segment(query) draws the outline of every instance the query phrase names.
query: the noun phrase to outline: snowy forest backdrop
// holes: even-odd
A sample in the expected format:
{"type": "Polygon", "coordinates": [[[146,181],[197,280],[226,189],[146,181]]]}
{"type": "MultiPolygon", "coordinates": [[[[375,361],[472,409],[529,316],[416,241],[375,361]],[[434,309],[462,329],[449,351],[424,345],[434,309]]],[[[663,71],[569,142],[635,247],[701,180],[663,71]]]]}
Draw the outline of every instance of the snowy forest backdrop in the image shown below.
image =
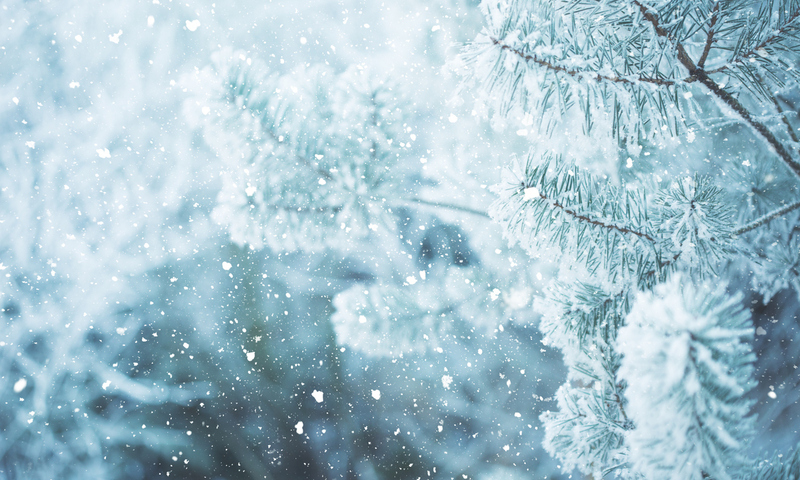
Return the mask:
{"type": "MultiPolygon", "coordinates": [[[[749,129],[726,111],[691,129],[667,122],[674,132],[620,150],[618,137],[586,131],[582,113],[570,112],[556,122],[491,104],[493,94],[480,89],[504,72],[476,67],[473,80],[462,69],[482,64],[468,47],[501,11],[487,8],[508,3],[455,0],[376,2],[340,1],[199,3],[158,0],[114,2],[6,0],[0,7],[0,393],[0,478],[150,479],[415,478],[529,479],[580,476],[580,461],[554,456],[540,414],[559,411],[556,392],[569,376],[560,350],[542,342],[540,298],[550,295],[553,279],[566,280],[563,261],[543,246],[517,237],[522,246],[508,246],[501,207],[489,207],[499,198],[515,157],[523,175],[531,148],[575,159],[582,172],[613,186],[679,180],[698,173],[721,176],[740,197],[725,204],[742,224],[797,196],[797,180],[749,129]]],[[[733,256],[719,272],[752,316],[755,387],[744,397],[752,409],[752,460],[788,453],[798,440],[797,272],[733,256]]],[[[758,118],[776,130],[785,128],[778,111],[797,129],[795,83],[786,80],[775,105],[756,100],[758,118]]],[[[783,219],[787,243],[764,250],[797,267],[796,214],[783,219]]],[[[757,11],[765,5],[798,10],[796,2],[737,2],[757,11]]],[[[501,59],[498,69],[516,69],[512,61],[501,59]]],[[[796,159],[796,137],[786,138],[796,159]]],[[[634,340],[649,334],[628,330],[634,340]]]]}

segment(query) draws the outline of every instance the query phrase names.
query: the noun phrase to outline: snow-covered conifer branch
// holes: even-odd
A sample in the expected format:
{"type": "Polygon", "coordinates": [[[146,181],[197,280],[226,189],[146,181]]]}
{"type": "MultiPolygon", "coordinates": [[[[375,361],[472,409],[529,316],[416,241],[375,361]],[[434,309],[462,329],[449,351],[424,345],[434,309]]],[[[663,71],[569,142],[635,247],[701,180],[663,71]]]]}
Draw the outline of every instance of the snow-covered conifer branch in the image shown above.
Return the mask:
{"type": "Polygon", "coordinates": [[[793,480],[800,479],[800,445],[798,445],[788,454],[780,454],[776,453],[772,458],[755,462],[749,469],[745,469],[737,478],[737,480],[793,480]]]}
{"type": "MultiPolygon", "coordinates": [[[[620,175],[629,183],[618,186],[552,153],[529,153],[525,163],[506,173],[489,212],[511,243],[520,243],[533,257],[546,256],[559,263],[559,276],[536,302],[546,343],[562,350],[572,379],[559,391],[559,412],[544,416],[547,449],[568,468],[599,476],[613,471],[624,478],[740,478],[747,437],[754,426],[744,394],[752,385],[751,324],[737,297],[698,284],[727,265],[737,237],[769,224],[770,232],[739,238],[737,248],[754,253],[753,284],[767,299],[790,284],[800,291],[800,251],[795,218],[800,202],[785,193],[796,191],[795,178],[787,180],[772,170],[772,158],[739,168],[722,168],[718,187],[707,176],[682,173],[664,183],[658,174],[645,197],[642,176],[620,175]],[[596,404],[604,408],[592,412],[587,386],[604,384],[617,393],[596,404]],[[595,427],[598,418],[612,418],[615,407],[620,413],[609,425],[623,427],[623,439],[595,427]],[[666,433],[653,422],[667,414],[675,420],[666,433]],[[618,354],[626,354],[626,370],[619,372],[618,354]],[[646,348],[633,346],[637,337],[651,341],[646,348]],[[602,442],[620,447],[612,456],[602,442]],[[575,432],[598,441],[597,445],[581,439],[575,432]],[[673,358],[682,368],[668,370],[673,358]],[[734,213],[744,225],[735,229],[734,213]]],[[[534,117],[549,135],[563,117],[584,117],[585,131],[615,136],[633,157],[639,144],[677,133],[683,125],[705,125],[698,115],[710,109],[747,127],[770,146],[770,153],[800,177],[796,151],[773,131],[758,103],[772,102],[793,141],[798,138],[775,95],[790,95],[800,76],[797,64],[800,47],[800,0],[757,2],[745,0],[567,0],[545,1],[486,0],[482,4],[486,27],[454,62],[466,85],[478,85],[477,106],[528,126],[534,117]]]]}
{"type": "Polygon", "coordinates": [[[638,295],[617,340],[617,348],[623,356],[619,375],[627,382],[628,414],[637,427],[627,434],[632,469],[647,478],[681,478],[695,480],[706,478],[732,479],[743,465],[743,454],[752,435],[754,418],[748,415],[752,402],[745,395],[754,385],[751,346],[753,328],[748,310],[741,308],[741,296],[727,296],[724,287],[695,286],[678,275],[649,292],[638,295]]]}
{"type": "MultiPolygon", "coordinates": [[[[709,76],[714,70],[707,72],[693,61],[679,37],[665,29],[658,11],[637,0],[631,2],[639,8],[643,16],[652,26],[657,35],[672,42],[678,61],[689,73],[694,78],[708,89],[712,94],[733,111],[774,149],[777,154],[796,175],[800,176],[800,164],[770,130],[762,123],[755,119],[753,115],[738,99],[709,76]]],[[[778,32],[766,39],[763,47],[756,46],[750,55],[749,59],[756,59],[752,55],[759,53],[758,58],[765,58],[764,62],[771,65],[776,64],[784,73],[798,70],[783,59],[770,56],[765,47],[770,44],[778,45],[782,43],[773,43],[781,36],[778,32]]],[[[732,2],[731,12],[724,12],[737,20],[731,22],[732,27],[742,32],[742,39],[752,38],[754,34],[750,29],[748,10],[749,5],[736,5],[737,2],[732,2]]],[[[751,85],[751,92],[769,94],[765,87],[758,82],[753,82],[748,79],[758,77],[743,61],[735,64],[743,69],[740,74],[731,73],[745,85],[751,85]]],[[[800,9],[790,15],[782,27],[786,33],[795,31],[789,26],[794,24],[800,15],[800,9]]],[[[760,17],[771,17],[773,2],[763,2],[761,7],[760,17]]],[[[782,84],[778,75],[772,74],[770,80],[782,84]]],[[[717,17],[712,15],[708,18],[716,27],[717,17]]],[[[734,54],[743,42],[741,39],[734,49],[734,54]]],[[[769,69],[765,68],[765,72],[772,73],[769,69]]],[[[788,53],[796,55],[790,49],[788,53]]],[[[800,28],[796,31],[800,35],[800,28]]],[[[790,4],[796,1],[790,0],[790,4]]]]}
{"type": "Polygon", "coordinates": [[[715,265],[732,253],[731,242],[733,223],[733,209],[722,200],[722,190],[711,183],[708,178],[696,176],[681,179],[659,192],[655,201],[659,214],[658,223],[664,251],[675,253],[676,257],[687,269],[698,272],[701,276],[707,272],[713,272],[715,265]]]}
{"type": "Polygon", "coordinates": [[[738,236],[753,230],[768,223],[772,220],[800,208],[800,200],[798,200],[772,211],[735,230],[733,233],[738,236]]]}
{"type": "Polygon", "coordinates": [[[529,301],[519,305],[511,285],[501,285],[484,271],[473,267],[450,265],[442,269],[435,269],[420,277],[412,276],[392,284],[357,285],[337,295],[333,301],[336,311],[331,319],[339,342],[370,356],[390,356],[435,350],[445,344],[447,336],[477,329],[491,336],[495,328],[506,321],[514,309],[527,307],[529,301]]]}
{"type": "Polygon", "coordinates": [[[314,67],[293,75],[278,76],[271,74],[265,65],[242,54],[224,51],[217,54],[214,67],[201,71],[197,97],[186,103],[192,117],[199,117],[209,143],[230,167],[223,174],[223,183],[213,217],[228,228],[233,241],[256,248],[266,245],[277,250],[314,249],[333,247],[365,236],[377,225],[391,223],[383,200],[387,198],[402,198],[403,181],[412,179],[404,170],[408,165],[400,160],[400,140],[404,138],[402,103],[390,85],[371,78],[369,73],[353,68],[339,75],[324,67],[314,67]]]}
{"type": "Polygon", "coordinates": [[[726,34],[735,30],[738,34],[734,47],[729,49],[731,57],[722,65],[707,73],[717,73],[737,68],[749,69],[748,63],[759,63],[765,68],[772,69],[776,68],[775,62],[781,62],[781,59],[768,59],[772,55],[788,54],[796,55],[798,44],[800,40],[800,4],[795,0],[784,0],[776,2],[761,2],[758,11],[732,18],[727,22],[731,25],[726,30],[726,34]],[[751,62],[751,58],[756,61],[751,62]]]}
{"type": "Polygon", "coordinates": [[[557,255],[565,254],[586,266],[590,273],[606,272],[612,281],[631,279],[635,285],[652,285],[654,279],[644,278],[678,261],[701,275],[713,271],[714,267],[731,253],[732,209],[723,202],[721,190],[704,177],[684,178],[659,191],[652,203],[640,189],[617,187],[548,152],[539,159],[535,150],[530,150],[524,168],[506,175],[505,183],[493,188],[499,197],[490,208],[491,217],[504,227],[504,233],[511,242],[519,242],[532,256],[554,246],[557,255]]]}
{"type": "Polygon", "coordinates": [[[542,315],[540,327],[547,343],[557,346],[563,350],[581,348],[592,345],[598,339],[608,343],[613,343],[626,315],[629,310],[629,296],[627,290],[609,293],[600,287],[583,282],[566,283],[562,282],[554,282],[545,291],[545,296],[537,300],[536,307],[542,315]]]}
{"type": "Polygon", "coordinates": [[[454,70],[464,76],[466,84],[477,84],[482,95],[479,99],[501,115],[530,114],[548,128],[574,108],[580,109],[585,119],[585,129],[590,130],[599,125],[615,136],[634,143],[641,137],[662,135],[667,130],[677,133],[684,123],[692,123],[683,114],[693,103],[690,95],[681,95],[690,88],[677,62],[665,62],[665,42],[643,24],[628,17],[640,15],[637,10],[599,2],[550,2],[494,0],[482,3],[487,25],[474,42],[466,46],[453,64],[454,70]],[[608,123],[595,121],[606,117],[614,119],[608,123]]]}
{"type": "Polygon", "coordinates": [[[586,266],[590,272],[606,271],[614,277],[626,278],[637,269],[639,264],[651,261],[656,242],[652,232],[653,225],[647,214],[647,198],[640,192],[613,186],[546,151],[539,160],[537,152],[531,150],[523,167],[518,165],[515,172],[507,172],[504,183],[493,188],[499,197],[490,208],[491,217],[503,226],[505,236],[512,242],[518,242],[532,255],[554,246],[557,255],[567,254],[586,266]]]}
{"type": "Polygon", "coordinates": [[[527,54],[520,49],[514,48],[491,36],[489,40],[501,49],[509,52],[528,62],[531,62],[554,72],[561,73],[577,78],[582,78],[599,82],[605,81],[610,82],[626,84],[633,84],[637,82],[649,83],[664,86],[674,86],[676,82],[671,80],[646,77],[640,77],[632,79],[623,77],[603,75],[595,72],[586,71],[560,66],[538,58],[531,54],[527,54]]]}
{"type": "Polygon", "coordinates": [[[560,460],[565,471],[570,471],[576,468],[586,474],[602,478],[606,473],[627,463],[628,449],[624,442],[626,432],[634,427],[625,413],[623,386],[616,381],[615,373],[618,368],[618,359],[608,345],[601,342],[585,356],[586,363],[576,364],[573,368],[573,377],[556,392],[558,411],[543,413],[540,418],[545,427],[544,445],[549,453],[560,460]]]}
{"type": "Polygon", "coordinates": [[[753,277],[752,281],[754,286],[764,297],[764,301],[768,302],[778,292],[788,287],[794,287],[795,291],[800,291],[800,237],[791,230],[788,235],[774,235],[765,237],[763,251],[752,256],[753,277]]]}

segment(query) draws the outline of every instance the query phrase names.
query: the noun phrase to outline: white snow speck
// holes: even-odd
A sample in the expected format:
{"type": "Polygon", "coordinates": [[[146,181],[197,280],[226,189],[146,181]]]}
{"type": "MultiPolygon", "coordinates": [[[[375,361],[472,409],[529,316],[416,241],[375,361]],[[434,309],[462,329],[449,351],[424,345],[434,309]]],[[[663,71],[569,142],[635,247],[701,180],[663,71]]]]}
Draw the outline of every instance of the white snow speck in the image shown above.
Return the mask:
{"type": "Polygon", "coordinates": [[[419,275],[422,280],[425,280],[426,278],[426,271],[422,270],[424,271],[419,271],[419,275]]]}
{"type": "Polygon", "coordinates": [[[232,264],[228,262],[222,262],[222,266],[223,270],[227,271],[231,269],[232,268],[232,264]]]}
{"type": "Polygon", "coordinates": [[[201,111],[203,115],[207,115],[209,114],[211,110],[210,107],[206,106],[205,106],[203,107],[202,107],[201,111]]]}
{"type": "Polygon", "coordinates": [[[319,179],[318,184],[321,185],[326,185],[327,181],[323,179],[319,179]]]}
{"type": "Polygon", "coordinates": [[[257,190],[255,186],[249,185],[248,186],[245,190],[245,192],[247,195],[248,196],[253,196],[256,192],[257,190]]]}
{"type": "Polygon", "coordinates": [[[378,400],[381,398],[381,394],[380,390],[371,390],[371,394],[374,399],[378,400]]]}
{"type": "Polygon", "coordinates": [[[252,352],[247,352],[246,357],[248,361],[252,362],[255,358],[255,352],[254,352],[250,351],[252,352]]]}
{"type": "Polygon", "coordinates": [[[110,386],[112,382],[110,380],[106,380],[102,385],[103,390],[105,390],[110,386]]]}
{"type": "Polygon", "coordinates": [[[433,32],[440,30],[440,25],[434,25],[431,29],[432,33],[433,32]]]}
{"type": "Polygon", "coordinates": [[[13,387],[15,393],[19,393],[23,390],[24,390],[27,385],[27,381],[24,377],[15,383],[13,387]]]}
{"type": "Polygon", "coordinates": [[[80,35],[75,35],[74,39],[79,43],[83,42],[82,41],[82,36],[80,35]]]}
{"type": "Polygon", "coordinates": [[[416,277],[412,276],[408,276],[406,279],[406,281],[409,285],[413,285],[418,282],[417,281],[416,277]]]}
{"type": "Polygon", "coordinates": [[[767,334],[767,331],[762,327],[758,327],[756,330],[756,334],[762,336],[767,334]]]}
{"type": "Polygon", "coordinates": [[[633,161],[631,157],[628,157],[626,161],[626,168],[632,168],[633,166],[633,161]]]}
{"type": "Polygon", "coordinates": [[[317,402],[318,403],[322,403],[323,401],[323,399],[324,393],[320,391],[314,390],[311,395],[317,402]]]}
{"type": "Polygon", "coordinates": [[[116,333],[119,335],[123,335],[126,333],[127,329],[128,328],[119,327],[117,328],[116,329],[116,333]]]}
{"type": "Polygon", "coordinates": [[[522,125],[527,126],[532,126],[534,121],[532,114],[528,113],[526,113],[523,117],[521,121],[522,125]]]}
{"type": "Polygon", "coordinates": [[[533,199],[537,199],[541,198],[540,192],[539,192],[538,188],[534,187],[529,187],[524,190],[524,192],[523,201],[527,201],[533,199]]]}
{"type": "Polygon", "coordinates": [[[300,39],[300,43],[303,45],[307,44],[307,38],[305,37],[301,37],[300,39]]]}
{"type": "Polygon", "coordinates": [[[367,320],[365,316],[364,315],[360,315],[358,319],[359,321],[359,323],[366,323],[367,320]]]}
{"type": "Polygon", "coordinates": [[[76,88],[80,87],[80,83],[76,81],[73,81],[69,83],[69,88],[73,89],[76,88]]]}
{"type": "Polygon", "coordinates": [[[516,134],[519,136],[527,136],[529,132],[527,129],[520,129],[516,131],[516,134]]]}
{"type": "Polygon", "coordinates": [[[503,448],[504,451],[508,451],[510,448],[510,446],[509,445],[505,445],[503,448]]]}
{"type": "Polygon", "coordinates": [[[683,95],[686,100],[691,99],[693,96],[694,95],[690,92],[685,92],[683,95]]]}
{"type": "Polygon", "coordinates": [[[13,97],[12,100],[15,105],[18,105],[19,103],[19,99],[17,97],[13,97]]]}
{"type": "Polygon", "coordinates": [[[746,160],[742,162],[743,167],[744,166],[748,166],[747,167],[751,166],[751,162],[750,164],[749,160],[746,160]]]}
{"type": "Polygon", "coordinates": [[[118,44],[119,42],[119,38],[122,34],[123,32],[124,31],[120,30],[115,34],[109,35],[109,41],[111,41],[113,43],[118,44]]]}
{"type": "Polygon", "coordinates": [[[297,434],[303,434],[303,429],[304,423],[301,421],[300,421],[296,423],[295,428],[297,434]]]}
{"type": "Polygon", "coordinates": [[[517,418],[521,418],[521,414],[519,412],[515,412],[514,416],[517,418]]]}
{"type": "Polygon", "coordinates": [[[453,381],[452,377],[448,375],[443,375],[441,379],[443,387],[446,389],[450,389],[450,387],[453,381]]]}
{"type": "Polygon", "coordinates": [[[148,16],[147,21],[148,28],[149,27],[153,27],[155,21],[154,16],[150,15],[152,16],[148,16]]]}
{"type": "Polygon", "coordinates": [[[196,31],[199,27],[201,25],[199,21],[195,19],[196,20],[189,21],[188,19],[185,23],[187,29],[192,32],[196,31]]]}
{"type": "Polygon", "coordinates": [[[35,142],[33,141],[28,141],[24,144],[29,148],[34,149],[35,147],[35,142]]]}
{"type": "Polygon", "coordinates": [[[773,391],[769,391],[767,395],[772,399],[776,399],[777,398],[777,394],[773,391]]]}
{"type": "Polygon", "coordinates": [[[455,123],[458,121],[458,117],[456,115],[452,114],[451,113],[448,119],[450,123],[455,123]]]}
{"type": "Polygon", "coordinates": [[[106,148],[102,148],[104,149],[97,149],[96,151],[99,157],[102,158],[111,158],[110,151],[106,148]]]}

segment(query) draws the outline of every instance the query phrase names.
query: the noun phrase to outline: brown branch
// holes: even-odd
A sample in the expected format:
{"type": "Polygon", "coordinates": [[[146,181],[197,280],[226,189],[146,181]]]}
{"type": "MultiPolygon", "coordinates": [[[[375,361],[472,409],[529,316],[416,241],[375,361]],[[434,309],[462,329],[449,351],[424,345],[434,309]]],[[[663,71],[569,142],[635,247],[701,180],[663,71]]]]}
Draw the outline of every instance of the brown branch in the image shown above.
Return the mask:
{"type": "Polygon", "coordinates": [[[620,226],[606,223],[581,214],[561,204],[556,200],[551,199],[540,192],[538,192],[539,198],[550,201],[551,205],[561,210],[574,218],[605,229],[614,230],[624,234],[631,234],[655,244],[656,242],[653,237],[646,233],[620,226]]]}
{"type": "Polygon", "coordinates": [[[638,77],[635,81],[625,78],[613,76],[605,76],[597,73],[571,69],[561,66],[553,64],[505,44],[494,37],[489,37],[493,44],[498,46],[503,50],[510,52],[528,62],[532,62],[549,70],[569,75],[574,77],[583,76],[587,76],[598,82],[605,81],[630,85],[639,82],[648,83],[663,86],[671,86],[675,85],[676,81],[646,77],[638,77]]]}
{"type": "Polygon", "coordinates": [[[718,19],[719,13],[719,3],[715,3],[712,13],[711,19],[704,49],[698,62],[698,68],[704,68],[704,66],[710,51],[714,40],[715,28],[718,19]]]}
{"type": "Polygon", "coordinates": [[[794,160],[789,152],[767,127],[753,118],[749,111],[735,98],[729,93],[723,89],[701,68],[696,65],[686,51],[683,45],[672,37],[660,24],[657,16],[638,0],[633,0],[633,4],[638,6],[644,18],[652,24],[657,34],[672,41],[675,45],[678,60],[689,71],[690,75],[705,86],[718,98],[733,110],[764,139],[795,174],[800,176],[800,165],[794,160]]]}

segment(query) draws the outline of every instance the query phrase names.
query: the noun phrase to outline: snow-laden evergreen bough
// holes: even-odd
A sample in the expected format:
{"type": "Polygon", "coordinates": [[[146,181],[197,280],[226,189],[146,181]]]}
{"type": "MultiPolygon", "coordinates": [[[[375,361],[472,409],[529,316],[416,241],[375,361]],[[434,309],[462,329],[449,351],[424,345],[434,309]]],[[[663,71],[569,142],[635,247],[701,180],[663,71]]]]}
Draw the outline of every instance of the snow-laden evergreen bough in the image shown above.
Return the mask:
{"type": "Polygon", "coordinates": [[[557,394],[557,411],[544,413],[545,445],[566,470],[577,469],[596,478],[614,474],[624,478],[681,479],[793,478],[797,469],[796,453],[786,461],[744,461],[755,454],[747,448],[754,431],[753,401],[746,396],[753,386],[752,322],[739,293],[729,293],[728,282],[737,271],[747,270],[765,302],[782,288],[798,286],[800,251],[795,235],[800,203],[796,106],[800,36],[800,2],[794,0],[756,1],[666,0],[486,0],[481,5],[487,25],[450,65],[464,78],[461,94],[475,93],[476,111],[491,112],[498,126],[506,122],[537,127],[555,142],[541,137],[523,160],[515,160],[494,192],[499,196],[489,212],[511,243],[519,243],[532,256],[557,262],[560,274],[536,301],[545,343],[562,349],[570,374],[557,394]],[[565,132],[575,117],[582,119],[582,136],[615,138],[619,150],[611,165],[587,165],[586,159],[562,155],[565,132]]]}
{"type": "Polygon", "coordinates": [[[366,237],[371,230],[391,226],[388,201],[403,197],[403,188],[413,181],[406,165],[398,161],[407,141],[402,106],[394,86],[376,79],[365,70],[354,67],[338,75],[325,66],[316,66],[283,76],[271,73],[262,62],[225,49],[214,56],[214,65],[185,80],[197,96],[186,103],[187,116],[203,126],[206,140],[227,165],[213,218],[226,227],[233,242],[256,249],[266,246],[275,250],[318,250],[328,247],[343,247],[348,241],[366,237]]]}
{"type": "Polygon", "coordinates": [[[753,356],[750,345],[753,333],[749,312],[741,307],[741,296],[727,296],[724,286],[697,285],[681,282],[681,275],[675,275],[669,281],[656,286],[652,292],[639,292],[616,343],[623,358],[618,376],[627,384],[627,411],[636,427],[626,433],[632,463],[643,478],[667,478],[702,479],[707,472],[713,472],[713,479],[730,479],[743,467],[749,440],[753,434],[754,417],[748,415],[753,402],[744,396],[753,385],[753,356]]]}
{"type": "MultiPolygon", "coordinates": [[[[224,50],[213,55],[214,64],[183,79],[194,95],[185,102],[186,117],[204,130],[206,140],[227,167],[222,173],[223,182],[212,217],[227,229],[232,241],[253,250],[265,248],[280,252],[353,249],[357,242],[396,243],[398,252],[413,244],[399,233],[400,225],[409,222],[405,209],[418,204],[483,215],[462,206],[423,201],[416,196],[420,184],[433,182],[413,171],[416,154],[406,101],[396,86],[354,66],[338,74],[326,66],[313,66],[285,76],[271,73],[264,63],[238,52],[224,50]]],[[[393,272],[392,282],[354,286],[334,297],[336,312],[332,319],[339,342],[375,357],[439,350],[444,338],[477,328],[489,335],[516,310],[530,303],[528,293],[522,306],[516,296],[530,288],[517,277],[513,283],[488,270],[466,265],[434,266],[431,262],[410,276],[393,272]]]]}

